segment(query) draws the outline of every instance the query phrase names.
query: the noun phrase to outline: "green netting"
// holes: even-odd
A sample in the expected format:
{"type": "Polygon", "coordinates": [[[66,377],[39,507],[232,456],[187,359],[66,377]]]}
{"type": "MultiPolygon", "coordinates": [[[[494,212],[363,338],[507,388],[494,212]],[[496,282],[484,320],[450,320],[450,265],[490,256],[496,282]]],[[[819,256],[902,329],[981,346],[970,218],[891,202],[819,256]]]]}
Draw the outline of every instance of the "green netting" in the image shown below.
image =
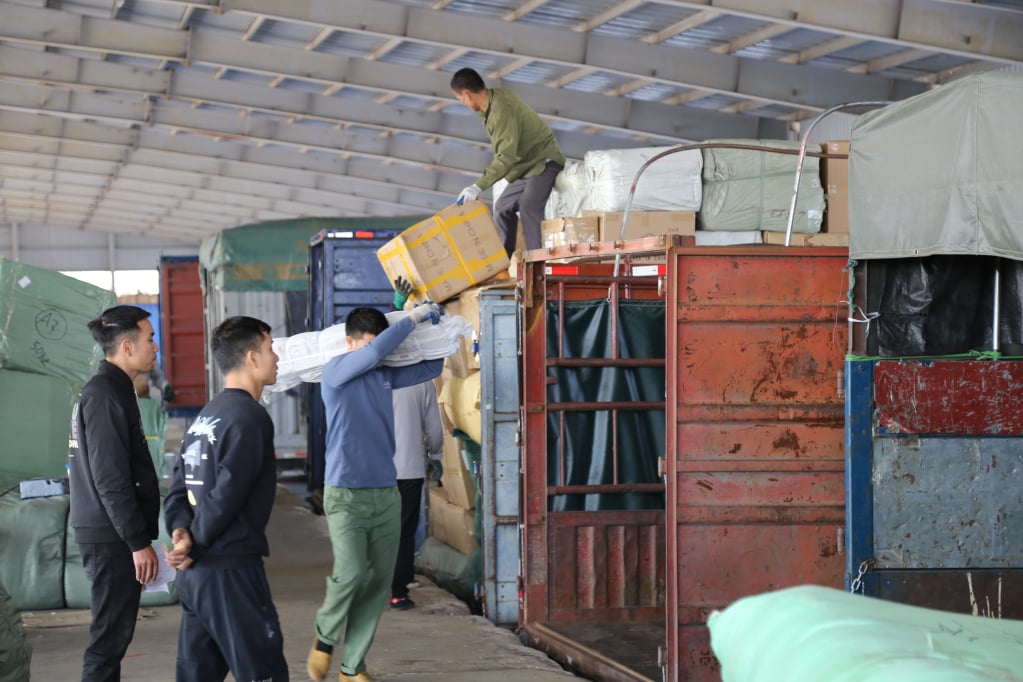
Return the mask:
{"type": "Polygon", "coordinates": [[[31,649],[26,640],[24,629],[19,615],[14,607],[12,599],[0,582],[0,682],[23,682],[30,679],[31,649]]]}
{"type": "Polygon", "coordinates": [[[417,553],[415,561],[416,571],[426,576],[439,586],[467,603],[475,610],[479,606],[475,596],[475,586],[482,578],[481,550],[477,548],[471,555],[466,555],[435,538],[428,536],[417,553]]]}
{"type": "Polygon", "coordinates": [[[64,477],[67,471],[68,439],[71,415],[78,389],[63,379],[39,374],[0,369],[0,475],[18,480],[40,477],[64,477]]]}
{"type": "Polygon", "coordinates": [[[404,217],[348,218],[309,218],[275,221],[253,224],[222,231],[204,240],[199,251],[200,266],[206,273],[203,279],[213,286],[227,291],[287,291],[306,290],[308,286],[306,269],[310,239],[323,230],[354,231],[369,231],[386,230],[399,232],[430,216],[410,216],[404,217]]]}
{"type": "Polygon", "coordinates": [[[69,495],[22,500],[16,488],[0,498],[0,547],[5,548],[0,554],[0,580],[11,595],[14,608],[18,610],[41,610],[62,608],[64,604],[63,578],[66,528],[69,505],[69,495]]]}
{"type": "MultiPolygon", "coordinates": [[[[90,607],[90,584],[84,573],[80,551],[74,537],[74,530],[68,526],[66,544],[63,591],[66,608],[85,609],[90,607]]],[[[175,583],[171,582],[169,586],[170,592],[143,592],[141,604],[145,606],[159,606],[177,603],[175,583]]],[[[161,534],[155,544],[163,544],[168,551],[172,544],[170,537],[166,532],[162,504],[161,505],[159,526],[161,534]]]]}
{"type": "Polygon", "coordinates": [[[152,460],[160,482],[161,491],[165,493],[168,487],[168,482],[164,480],[162,473],[164,469],[164,454],[166,442],[166,427],[168,415],[161,402],[150,398],[139,398],[138,402],[140,410],[142,426],[150,452],[152,460]]]}
{"type": "Polygon", "coordinates": [[[744,598],[720,612],[711,613],[707,621],[713,650],[720,663],[722,682],[890,682],[977,682],[993,680],[1023,680],[1023,622],[967,615],[905,605],[818,586],[806,585],[744,598]]]}
{"type": "Polygon", "coordinates": [[[0,258],[0,367],[55,376],[83,386],[95,371],[102,356],[87,327],[87,323],[98,316],[103,310],[116,304],[116,298],[113,293],[55,272],[0,258]]]}

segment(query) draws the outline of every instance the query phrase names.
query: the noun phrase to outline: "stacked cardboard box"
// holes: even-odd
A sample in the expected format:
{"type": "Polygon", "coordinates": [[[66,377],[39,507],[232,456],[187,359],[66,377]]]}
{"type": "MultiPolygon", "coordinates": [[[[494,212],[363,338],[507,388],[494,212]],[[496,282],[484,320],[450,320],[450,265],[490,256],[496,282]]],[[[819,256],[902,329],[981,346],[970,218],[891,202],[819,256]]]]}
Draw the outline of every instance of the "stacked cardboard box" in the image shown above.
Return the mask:
{"type": "Polygon", "coordinates": [[[507,270],[509,262],[500,237],[486,204],[481,201],[473,201],[460,205],[451,205],[430,218],[413,225],[378,250],[377,255],[384,270],[392,281],[400,275],[412,282],[415,288],[411,300],[445,302],[471,286],[485,281],[507,270]]]}

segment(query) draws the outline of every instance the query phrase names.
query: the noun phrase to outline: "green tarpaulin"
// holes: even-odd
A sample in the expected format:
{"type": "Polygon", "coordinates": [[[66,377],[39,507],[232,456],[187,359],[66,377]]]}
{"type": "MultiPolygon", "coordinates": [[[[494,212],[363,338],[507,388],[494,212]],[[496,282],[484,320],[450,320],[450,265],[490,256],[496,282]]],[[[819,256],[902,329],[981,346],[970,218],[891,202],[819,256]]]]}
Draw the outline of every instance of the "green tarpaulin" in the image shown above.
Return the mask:
{"type": "Polygon", "coordinates": [[[0,259],[0,367],[55,376],[82,385],[93,375],[102,356],[87,327],[87,323],[98,316],[103,310],[116,304],[116,298],[113,293],[56,272],[0,259]]]}
{"type": "Polygon", "coordinates": [[[308,287],[306,271],[310,239],[323,230],[340,231],[372,231],[385,230],[399,232],[430,216],[411,216],[405,217],[351,218],[309,218],[258,223],[222,231],[202,241],[199,254],[201,268],[206,271],[204,279],[211,286],[230,291],[305,291],[308,287]]]}
{"type": "Polygon", "coordinates": [[[166,492],[169,483],[163,480],[164,463],[164,454],[166,442],[166,427],[168,415],[161,402],[151,398],[139,398],[138,401],[143,429],[160,485],[162,492],[166,492]]]}
{"type": "MultiPolygon", "coordinates": [[[[67,608],[81,609],[90,608],[90,584],[84,574],[81,555],[74,536],[74,530],[69,525],[67,529],[66,546],[66,559],[63,576],[63,594],[67,608]]],[[[170,592],[143,592],[141,606],[156,606],[172,604],[178,602],[174,582],[169,584],[170,592]]],[[[163,545],[168,551],[172,545],[170,537],[166,532],[163,512],[161,503],[160,522],[160,535],[155,544],[163,545]]]]}
{"type": "Polygon", "coordinates": [[[71,414],[78,390],[63,379],[39,374],[0,369],[0,472],[3,476],[20,480],[29,478],[66,476],[69,431],[71,414]]]}
{"type": "Polygon", "coordinates": [[[9,595],[0,583],[0,682],[24,682],[30,678],[31,649],[26,641],[24,629],[18,614],[9,595]]]}
{"type": "Polygon", "coordinates": [[[475,597],[475,585],[482,580],[482,565],[480,548],[478,548],[470,555],[466,555],[435,538],[428,536],[416,554],[416,572],[426,576],[439,586],[470,605],[475,611],[479,605],[475,597]]]}
{"type": "Polygon", "coordinates": [[[63,582],[66,526],[69,507],[69,495],[22,500],[15,489],[0,497],[0,566],[0,580],[11,595],[14,608],[18,610],[39,610],[64,608],[63,582]]]}

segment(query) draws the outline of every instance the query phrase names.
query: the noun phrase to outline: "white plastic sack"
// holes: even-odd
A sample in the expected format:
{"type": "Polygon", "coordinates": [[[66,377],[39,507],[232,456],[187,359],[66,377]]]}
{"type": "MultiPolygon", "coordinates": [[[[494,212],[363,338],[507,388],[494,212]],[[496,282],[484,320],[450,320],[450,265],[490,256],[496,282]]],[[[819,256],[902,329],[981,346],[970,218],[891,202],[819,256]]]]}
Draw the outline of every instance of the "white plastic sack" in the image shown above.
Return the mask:
{"type": "MultiPolygon", "coordinates": [[[[701,179],[703,160],[700,150],[696,149],[667,155],[650,165],[640,178],[631,207],[632,211],[697,211],[701,208],[702,186],[701,179]]],[[[597,211],[624,211],[629,192],[637,171],[648,159],[673,147],[647,147],[649,148],[598,150],[587,152],[584,158],[588,180],[588,190],[584,209],[597,211]]]]}
{"type": "MultiPolygon", "coordinates": [[[[345,324],[337,324],[321,331],[300,333],[290,337],[274,338],[272,342],[273,351],[279,356],[277,382],[267,389],[271,392],[282,392],[303,382],[320,382],[323,366],[333,357],[347,352],[345,324]]],[[[464,317],[443,315],[438,324],[419,324],[412,332],[393,352],[384,359],[383,364],[396,367],[411,365],[421,361],[446,358],[458,351],[460,337],[470,337],[473,331],[472,326],[464,317]]],[[[389,324],[393,324],[409,314],[403,310],[386,314],[389,324]]]]}

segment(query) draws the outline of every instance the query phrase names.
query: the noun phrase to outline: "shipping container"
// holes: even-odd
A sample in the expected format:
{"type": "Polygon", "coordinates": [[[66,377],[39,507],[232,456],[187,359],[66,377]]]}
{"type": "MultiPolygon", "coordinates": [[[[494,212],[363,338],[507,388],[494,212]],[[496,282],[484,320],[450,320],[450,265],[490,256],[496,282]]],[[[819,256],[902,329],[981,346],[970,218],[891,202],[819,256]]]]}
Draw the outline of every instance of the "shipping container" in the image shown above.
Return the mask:
{"type": "MultiPolygon", "coordinates": [[[[310,240],[308,271],[309,275],[308,324],[309,331],[319,331],[343,322],[354,308],[362,306],[372,307],[386,313],[392,310],[394,294],[393,287],[377,258],[376,251],[398,234],[398,230],[385,230],[330,229],[322,231],[310,240]]],[[[321,511],[322,490],[324,483],[325,461],[326,416],[318,382],[304,385],[308,411],[307,448],[307,486],[310,493],[310,502],[316,512],[321,511]]],[[[401,224],[415,219],[401,219],[401,224]]]]}
{"type": "Polygon", "coordinates": [[[207,370],[206,372],[203,298],[197,256],[165,256],[160,259],[159,342],[164,375],[174,391],[174,399],[166,403],[170,416],[194,416],[207,401],[207,370]]]}
{"type": "Polygon", "coordinates": [[[747,595],[799,584],[842,586],[845,544],[842,368],[846,341],[846,249],[820,248],[679,246],[678,238],[589,245],[584,260],[575,248],[530,252],[522,274],[523,510],[521,623],[523,638],[596,680],[719,680],[719,671],[704,623],[709,613],[747,595]],[[660,261],[614,265],[605,259],[654,251],[660,261]]]}

